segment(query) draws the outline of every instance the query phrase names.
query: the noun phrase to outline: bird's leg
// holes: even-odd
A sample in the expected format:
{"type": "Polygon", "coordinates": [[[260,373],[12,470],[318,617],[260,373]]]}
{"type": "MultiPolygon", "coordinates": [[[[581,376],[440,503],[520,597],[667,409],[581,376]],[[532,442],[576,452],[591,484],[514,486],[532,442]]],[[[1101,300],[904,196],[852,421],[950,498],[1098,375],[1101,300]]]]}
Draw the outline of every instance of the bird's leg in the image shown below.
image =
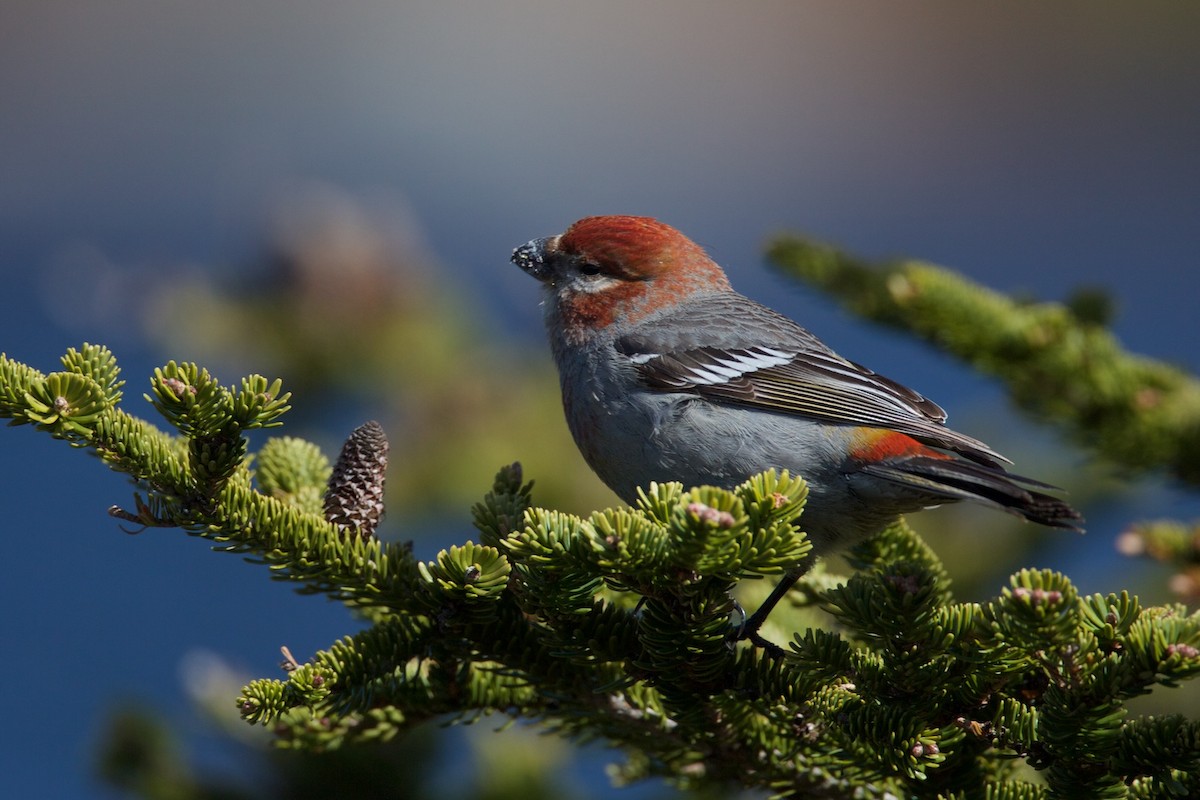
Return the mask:
{"type": "Polygon", "coordinates": [[[759,634],[759,630],[771,612],[779,602],[790,590],[804,573],[804,569],[785,573],[766,600],[759,607],[754,613],[744,620],[737,630],[735,640],[740,641],[749,639],[755,645],[765,649],[773,655],[782,655],[783,651],[779,646],[766,640],[759,634]]]}
{"type": "Polygon", "coordinates": [[[731,596],[731,600],[733,605],[733,612],[739,619],[736,629],[740,632],[746,622],[748,617],[744,609],[737,599],[731,596]]]}

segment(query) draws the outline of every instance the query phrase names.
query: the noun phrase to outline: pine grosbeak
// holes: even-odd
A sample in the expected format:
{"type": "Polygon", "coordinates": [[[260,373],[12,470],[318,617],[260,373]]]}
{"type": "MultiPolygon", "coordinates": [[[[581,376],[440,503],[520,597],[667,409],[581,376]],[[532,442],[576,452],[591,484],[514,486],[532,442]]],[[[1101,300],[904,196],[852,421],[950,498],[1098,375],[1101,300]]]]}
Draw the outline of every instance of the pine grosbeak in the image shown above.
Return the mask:
{"type": "MultiPolygon", "coordinates": [[[[781,315],[733,291],[724,271],[697,245],[670,226],[647,217],[599,216],[579,220],[560,235],[531,241],[513,251],[512,262],[543,283],[545,321],[558,370],[567,424],[587,463],[616,494],[630,504],[651,481],[732,487],[769,468],[785,469],[806,479],[810,493],[800,523],[819,554],[851,545],[881,530],[903,513],[961,499],[983,503],[1048,526],[1078,529],[1082,519],[1068,504],[1037,490],[1054,487],[1006,472],[1003,457],[982,442],[947,428],[943,409],[916,392],[837,355],[813,335],[781,315]]],[[[746,625],[752,639],[765,616],[803,571],[798,566],[746,625]]]]}

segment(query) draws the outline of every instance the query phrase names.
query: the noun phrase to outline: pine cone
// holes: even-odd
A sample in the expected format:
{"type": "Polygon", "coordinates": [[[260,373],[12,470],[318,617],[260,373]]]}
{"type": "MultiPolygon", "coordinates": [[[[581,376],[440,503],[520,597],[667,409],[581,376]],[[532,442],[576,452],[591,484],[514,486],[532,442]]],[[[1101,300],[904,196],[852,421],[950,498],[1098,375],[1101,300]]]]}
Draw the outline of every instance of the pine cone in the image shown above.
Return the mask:
{"type": "Polygon", "coordinates": [[[364,538],[372,537],[384,513],[384,485],[389,445],[385,432],[377,421],[369,421],[354,430],[344,443],[329,480],[324,498],[324,512],[326,520],[364,538]]]}

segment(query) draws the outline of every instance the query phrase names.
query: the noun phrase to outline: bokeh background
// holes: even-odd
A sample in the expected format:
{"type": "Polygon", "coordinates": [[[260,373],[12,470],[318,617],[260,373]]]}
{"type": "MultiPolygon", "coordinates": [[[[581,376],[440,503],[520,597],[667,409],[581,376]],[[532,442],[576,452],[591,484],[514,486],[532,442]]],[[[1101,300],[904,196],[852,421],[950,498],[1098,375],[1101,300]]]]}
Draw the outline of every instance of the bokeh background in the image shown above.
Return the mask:
{"type": "MultiPolygon", "coordinates": [[[[107,343],[125,366],[127,409],[152,415],[141,397],[149,370],[169,359],[201,361],[228,383],[251,371],[282,377],[297,396],[285,432],[315,440],[332,454],[354,425],[377,416],[394,438],[386,536],[413,540],[422,557],[470,536],[468,506],[503,462],[522,459],[544,502],[580,511],[611,501],[567,443],[539,320],[537,286],[507,262],[512,247],[597,212],[658,215],[708,247],[742,291],[799,319],[846,355],[916,387],[951,409],[954,424],[1015,456],[1021,470],[1065,484],[1090,518],[1087,538],[1017,530],[979,510],[928,513],[932,530],[968,519],[982,538],[944,541],[955,573],[986,597],[1019,565],[1062,568],[1087,592],[1134,587],[1152,602],[1169,600],[1160,571],[1113,555],[1112,539],[1136,518],[1200,515],[1195,498],[1152,476],[1128,476],[1008,412],[999,388],[931,350],[848,318],[818,295],[771,274],[760,261],[764,244],[778,231],[806,232],[869,256],[911,255],[951,266],[990,286],[1032,298],[1061,299],[1082,287],[1106,289],[1116,301],[1115,331],[1130,349],[1197,370],[1200,228],[1200,6],[1193,3],[1006,3],[412,2],[9,0],[0,7],[0,351],[48,372],[69,345],[107,343]]],[[[276,673],[282,643],[302,659],[357,625],[342,606],[304,596],[172,529],[126,535],[104,511],[133,499],[126,480],[26,427],[0,432],[0,502],[6,567],[0,589],[6,731],[0,751],[0,796],[59,798],[126,796],[96,766],[132,714],[170,729],[194,778],[260,789],[272,779],[250,732],[230,736],[219,719],[243,678],[276,673]]],[[[570,750],[485,721],[472,732],[429,736],[421,751],[441,797],[477,792],[479,775],[526,752],[557,762],[570,750]],[[483,755],[492,739],[511,742],[506,759],[483,755]]],[[[557,772],[557,796],[608,796],[605,762],[620,757],[594,745],[557,772]]],[[[650,784],[624,796],[670,794],[650,784]]]]}

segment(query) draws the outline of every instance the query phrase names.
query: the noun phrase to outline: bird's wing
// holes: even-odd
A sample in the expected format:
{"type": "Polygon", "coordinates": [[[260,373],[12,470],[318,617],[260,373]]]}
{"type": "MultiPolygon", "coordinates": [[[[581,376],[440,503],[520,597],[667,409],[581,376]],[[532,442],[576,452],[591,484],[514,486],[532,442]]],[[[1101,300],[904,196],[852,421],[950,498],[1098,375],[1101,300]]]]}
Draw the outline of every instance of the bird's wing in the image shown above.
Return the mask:
{"type": "Polygon", "coordinates": [[[924,443],[954,451],[978,462],[993,465],[1009,461],[983,443],[945,427],[946,413],[940,406],[911,389],[837,355],[804,329],[764,307],[742,298],[738,328],[734,332],[704,325],[688,325],[686,337],[671,334],[683,326],[664,321],[618,339],[615,348],[629,360],[646,385],[654,389],[695,394],[706,399],[835,423],[888,429],[904,433],[924,443]]]}

